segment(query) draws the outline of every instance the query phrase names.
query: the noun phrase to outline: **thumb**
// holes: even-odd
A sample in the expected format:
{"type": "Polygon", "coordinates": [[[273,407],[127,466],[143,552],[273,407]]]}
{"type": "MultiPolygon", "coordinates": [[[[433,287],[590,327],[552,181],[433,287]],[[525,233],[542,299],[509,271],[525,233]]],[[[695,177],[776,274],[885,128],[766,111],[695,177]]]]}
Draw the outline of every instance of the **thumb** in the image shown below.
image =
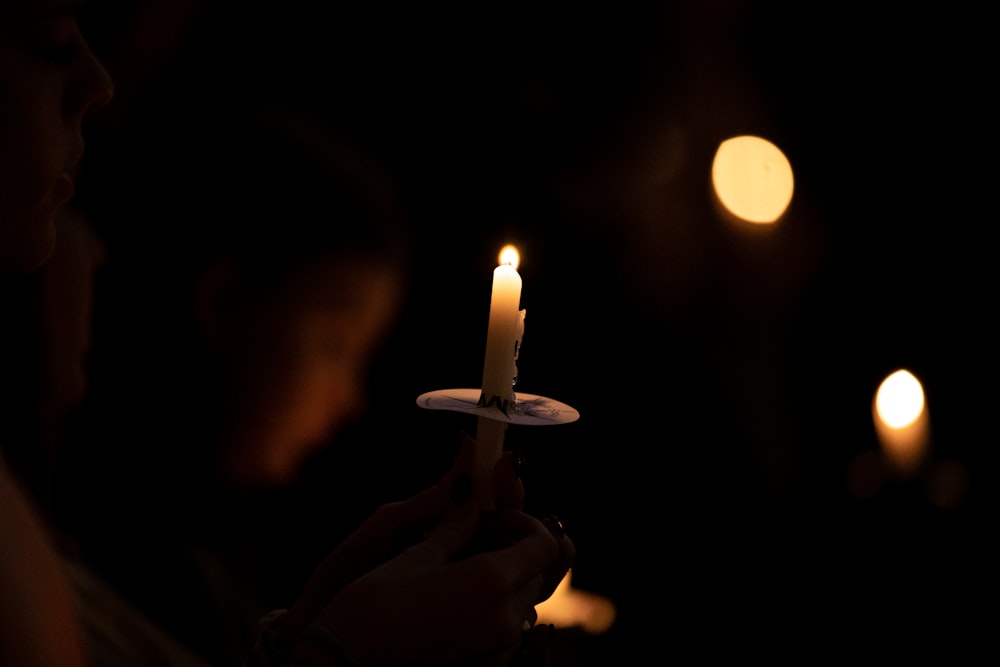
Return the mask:
{"type": "Polygon", "coordinates": [[[471,477],[459,477],[453,484],[452,502],[439,523],[432,529],[424,540],[410,549],[411,554],[436,564],[446,562],[451,559],[470,543],[476,535],[481,507],[474,491],[471,477]]]}

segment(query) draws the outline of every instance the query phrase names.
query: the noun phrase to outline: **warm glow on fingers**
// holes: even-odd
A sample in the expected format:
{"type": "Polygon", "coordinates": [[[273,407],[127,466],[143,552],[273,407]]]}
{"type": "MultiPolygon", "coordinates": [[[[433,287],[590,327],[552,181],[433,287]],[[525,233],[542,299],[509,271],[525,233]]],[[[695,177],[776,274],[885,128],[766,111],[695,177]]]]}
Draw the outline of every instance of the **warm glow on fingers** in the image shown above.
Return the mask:
{"type": "Polygon", "coordinates": [[[612,602],[606,598],[592,593],[573,589],[571,585],[571,571],[569,571],[549,598],[536,606],[537,623],[550,624],[558,628],[580,627],[589,634],[601,634],[608,630],[615,620],[616,609],[612,602]]]}
{"type": "Polygon", "coordinates": [[[712,166],[712,183],[716,197],[729,213],[744,221],[759,224],[770,224],[778,220],[788,208],[793,195],[794,183],[792,168],[784,153],[772,143],[760,137],[746,135],[727,139],[719,145],[712,166]]]}
{"type": "Polygon", "coordinates": [[[501,250],[499,256],[499,265],[509,264],[516,270],[519,265],[519,254],[515,246],[511,245],[506,245],[501,250]]]}

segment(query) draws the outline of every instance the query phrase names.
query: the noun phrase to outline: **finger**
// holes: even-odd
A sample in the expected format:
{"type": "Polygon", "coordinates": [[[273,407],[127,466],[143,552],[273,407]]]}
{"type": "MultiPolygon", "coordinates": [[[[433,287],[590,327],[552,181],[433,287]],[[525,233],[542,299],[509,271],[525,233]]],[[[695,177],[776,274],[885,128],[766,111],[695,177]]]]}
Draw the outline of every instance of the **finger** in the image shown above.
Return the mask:
{"type": "Polygon", "coordinates": [[[472,464],[475,441],[463,434],[456,459],[450,469],[438,483],[405,500],[380,506],[373,515],[334,550],[314,573],[299,599],[289,612],[286,622],[287,627],[298,627],[308,622],[328,600],[347,584],[396,555],[422,537],[447,510],[465,471],[469,470],[472,464]]]}
{"type": "Polygon", "coordinates": [[[405,500],[385,505],[378,509],[376,520],[367,522],[363,528],[367,528],[370,533],[364,536],[372,543],[376,543],[403,532],[409,528],[411,537],[421,535],[431,528],[434,523],[439,521],[453,499],[456,484],[464,483],[464,478],[469,476],[474,460],[475,441],[466,434],[461,433],[458,453],[451,467],[438,483],[405,500]]]}
{"type": "Polygon", "coordinates": [[[575,544],[565,533],[564,526],[554,515],[550,515],[541,521],[550,531],[557,540],[558,544],[558,556],[545,573],[545,582],[537,602],[541,602],[549,598],[555,591],[573,565],[576,554],[575,544]]]}
{"type": "Polygon", "coordinates": [[[524,485],[519,476],[520,456],[510,451],[504,451],[494,468],[495,502],[497,508],[509,508],[521,511],[524,507],[525,497],[524,485]]]}
{"type": "Polygon", "coordinates": [[[500,528],[508,538],[503,548],[481,553],[472,559],[474,566],[492,571],[489,577],[483,577],[494,587],[488,592],[496,597],[507,596],[526,585],[533,578],[547,571],[559,556],[559,548],[557,540],[541,521],[522,512],[507,509],[496,512],[496,519],[500,528]]]}
{"type": "MultiPolygon", "coordinates": [[[[557,553],[551,564],[544,572],[544,584],[538,602],[548,598],[552,594],[572,565],[575,560],[576,552],[575,544],[566,534],[562,522],[554,515],[548,515],[540,520],[541,524],[546,528],[555,540],[557,547],[557,553]]],[[[524,529],[528,524],[522,520],[520,524],[515,525],[508,517],[506,525],[497,520],[502,537],[502,544],[509,544],[521,538],[515,531],[524,529]]]]}
{"type": "Polygon", "coordinates": [[[442,483],[449,484],[459,477],[470,476],[474,473],[476,440],[464,432],[460,432],[459,448],[455,460],[448,472],[442,480],[442,483]]]}
{"type": "Polygon", "coordinates": [[[461,477],[456,479],[452,489],[452,501],[440,522],[434,526],[424,540],[410,548],[410,558],[423,559],[426,563],[439,564],[448,561],[468,545],[476,535],[479,522],[481,506],[474,490],[471,478],[461,477]]]}
{"type": "Polygon", "coordinates": [[[535,576],[524,586],[512,595],[510,601],[512,612],[522,625],[526,627],[530,627],[534,626],[538,616],[535,608],[541,589],[544,584],[544,580],[542,575],[535,576]]]}
{"type": "Polygon", "coordinates": [[[526,633],[519,647],[505,664],[509,667],[549,667],[553,664],[552,645],[554,638],[554,626],[550,624],[536,626],[526,633]]]}
{"type": "Polygon", "coordinates": [[[556,541],[557,545],[557,554],[554,560],[544,571],[542,577],[542,584],[534,603],[535,605],[549,599],[571,568],[575,560],[576,552],[575,544],[566,534],[562,522],[554,515],[549,515],[541,519],[542,523],[556,541]]]}
{"type": "Polygon", "coordinates": [[[527,666],[528,662],[514,662],[515,658],[527,658],[526,651],[529,647],[529,642],[537,620],[537,613],[532,602],[537,594],[537,581],[526,587],[511,597],[509,606],[510,624],[511,631],[506,634],[506,638],[498,644],[501,658],[504,665],[523,664],[527,666]]]}
{"type": "MultiPolygon", "coordinates": [[[[322,569],[328,572],[339,572],[342,579],[349,581],[387,560],[415,542],[434,526],[446,512],[456,493],[456,487],[467,478],[457,477],[470,465],[473,440],[465,438],[453,466],[439,483],[420,492],[408,499],[380,506],[371,517],[348,537],[325,561],[322,569]]],[[[328,589],[327,594],[335,592],[328,589]]]]}

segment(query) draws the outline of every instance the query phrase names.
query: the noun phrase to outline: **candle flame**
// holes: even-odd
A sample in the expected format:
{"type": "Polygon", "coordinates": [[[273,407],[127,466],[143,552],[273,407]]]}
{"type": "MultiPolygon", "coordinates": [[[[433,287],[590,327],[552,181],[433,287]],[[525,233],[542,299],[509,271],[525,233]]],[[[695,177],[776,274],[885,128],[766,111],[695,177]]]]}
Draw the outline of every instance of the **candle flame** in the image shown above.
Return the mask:
{"type": "Polygon", "coordinates": [[[512,245],[506,245],[501,249],[499,256],[499,265],[509,264],[516,270],[519,264],[519,254],[516,248],[512,245]]]}
{"type": "Polygon", "coordinates": [[[925,406],[925,398],[921,384],[913,374],[907,370],[900,369],[885,378],[879,387],[876,396],[876,409],[878,418],[890,428],[895,429],[902,429],[915,422],[923,411],[925,406]]]}
{"type": "Polygon", "coordinates": [[[875,426],[883,452],[897,472],[909,475],[915,473],[927,455],[930,444],[929,423],[924,393],[920,381],[908,370],[900,369],[885,378],[877,391],[873,406],[875,426]]]}

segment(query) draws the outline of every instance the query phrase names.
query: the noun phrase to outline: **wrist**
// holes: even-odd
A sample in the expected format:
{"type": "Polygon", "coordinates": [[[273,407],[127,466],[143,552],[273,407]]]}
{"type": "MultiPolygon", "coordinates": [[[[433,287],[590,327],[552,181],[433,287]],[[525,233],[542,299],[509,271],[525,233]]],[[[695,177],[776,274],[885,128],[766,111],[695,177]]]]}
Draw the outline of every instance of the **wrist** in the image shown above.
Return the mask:
{"type": "Polygon", "coordinates": [[[247,667],[285,667],[293,664],[290,660],[292,643],[282,630],[282,626],[287,613],[287,609],[277,609],[269,613],[258,621],[258,635],[249,659],[247,667]]]}
{"type": "Polygon", "coordinates": [[[293,632],[285,623],[288,611],[283,608],[271,612],[260,620],[260,632],[247,667],[361,667],[361,663],[356,660],[337,637],[325,626],[317,622],[307,625],[301,631],[293,632]]]}

